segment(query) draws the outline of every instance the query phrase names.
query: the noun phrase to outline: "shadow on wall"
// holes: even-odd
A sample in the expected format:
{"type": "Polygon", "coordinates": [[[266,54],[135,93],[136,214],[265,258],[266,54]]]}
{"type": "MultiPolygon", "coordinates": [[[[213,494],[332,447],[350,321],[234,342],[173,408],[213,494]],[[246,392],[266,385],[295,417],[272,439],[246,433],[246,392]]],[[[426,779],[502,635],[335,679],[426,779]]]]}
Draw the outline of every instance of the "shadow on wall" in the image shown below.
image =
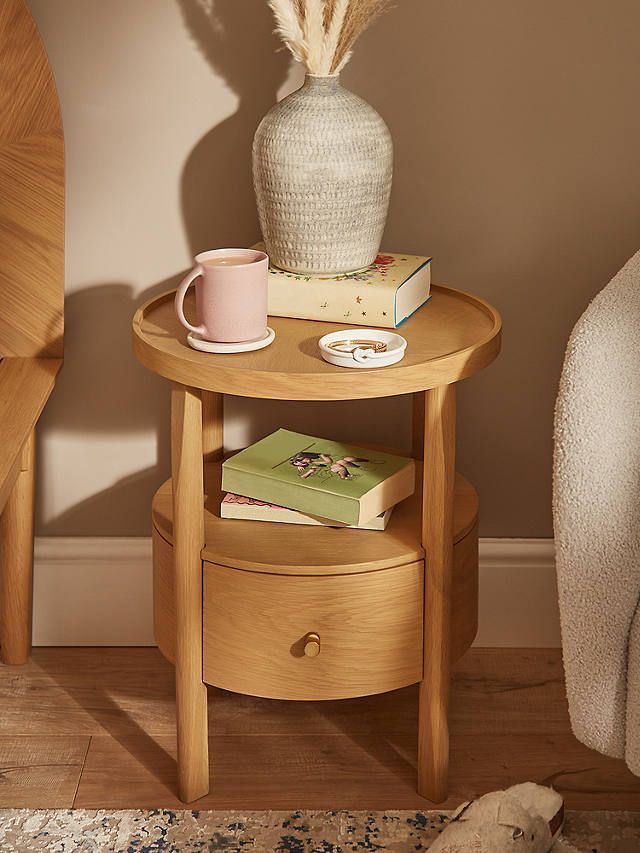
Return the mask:
{"type": "MultiPolygon", "coordinates": [[[[157,434],[157,463],[84,500],[53,519],[43,522],[41,497],[37,509],[39,535],[144,535],[149,532],[151,497],[170,471],[169,398],[167,382],[139,366],[131,351],[131,319],[137,307],[157,295],[176,286],[183,271],[134,295],[133,287],[122,283],[106,284],[75,291],[65,302],[65,367],[43,419],[45,427],[48,420],[64,433],[130,435],[138,431],[157,434]]],[[[200,0],[177,0],[187,29],[216,74],[221,75],[240,100],[235,114],[210,130],[194,147],[182,172],[181,199],[184,226],[192,254],[217,245],[251,245],[259,235],[251,178],[251,145],[257,123],[277,99],[277,92],[288,74],[289,58],[273,35],[273,17],[266,3],[256,3],[251,14],[251,26],[247,26],[246,8],[235,0],[217,0],[207,6],[200,0]]]]}
{"type": "Polygon", "coordinates": [[[239,99],[237,111],[230,117],[210,130],[196,145],[187,159],[183,172],[181,192],[184,223],[192,254],[217,246],[249,246],[259,238],[259,228],[252,184],[251,161],[252,140],[257,126],[264,115],[277,100],[277,93],[287,76],[290,63],[289,57],[273,34],[273,15],[265,2],[251,3],[250,21],[246,4],[233,0],[215,0],[206,7],[202,0],[178,0],[187,28],[215,74],[222,77],[239,99]]]}
{"type": "MultiPolygon", "coordinates": [[[[85,434],[118,436],[143,431],[157,434],[157,460],[165,460],[169,454],[169,399],[165,383],[157,376],[143,369],[133,357],[131,345],[131,319],[137,307],[147,300],[177,285],[180,274],[134,295],[132,286],[121,283],[105,284],[80,290],[69,295],[65,302],[65,363],[55,390],[43,416],[44,430],[38,432],[39,444],[49,419],[62,434],[76,437],[85,434]]],[[[39,535],[140,535],[149,528],[149,506],[160,476],[158,465],[123,479],[104,491],[95,494],[52,519],[37,526],[39,535]]],[[[36,516],[42,518],[43,487],[38,482],[36,516]]],[[[37,466],[39,481],[43,476],[42,466],[37,466]]],[[[75,472],[69,472],[67,479],[75,477],[75,472]]]]}
{"type": "MultiPolygon", "coordinates": [[[[140,366],[131,352],[131,320],[136,308],[156,295],[176,287],[184,270],[135,294],[132,287],[123,283],[104,284],[76,291],[66,299],[65,367],[44,417],[67,435],[85,434],[129,437],[137,432],[156,434],[157,464],[122,479],[46,522],[42,521],[42,488],[38,488],[38,534],[45,535],[139,536],[150,532],[150,503],[158,486],[170,474],[169,400],[168,383],[140,366]]],[[[251,146],[257,124],[276,101],[278,91],[288,76],[290,58],[273,34],[273,17],[266,3],[254,3],[249,27],[245,6],[235,0],[215,0],[209,5],[200,0],[177,0],[187,29],[216,74],[222,76],[239,99],[236,113],[208,131],[192,150],[183,168],[180,190],[183,220],[191,254],[220,245],[249,246],[260,237],[251,174],[251,146]]],[[[396,434],[407,444],[408,402],[396,399],[392,419],[383,417],[384,401],[359,401],[355,404],[257,402],[236,398],[227,400],[225,422],[237,439],[235,445],[248,443],[284,424],[301,431],[317,428],[329,437],[355,441],[361,438],[361,423],[366,423],[368,440],[388,444],[396,434]]]]}

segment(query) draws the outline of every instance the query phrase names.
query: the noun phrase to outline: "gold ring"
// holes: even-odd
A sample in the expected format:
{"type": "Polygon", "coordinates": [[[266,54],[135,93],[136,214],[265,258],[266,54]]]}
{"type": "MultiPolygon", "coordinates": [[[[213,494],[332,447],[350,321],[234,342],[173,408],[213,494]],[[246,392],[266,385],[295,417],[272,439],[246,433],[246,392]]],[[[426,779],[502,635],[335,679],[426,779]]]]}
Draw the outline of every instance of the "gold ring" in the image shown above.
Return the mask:
{"type": "Polygon", "coordinates": [[[359,348],[367,348],[371,349],[376,353],[386,352],[387,348],[387,344],[381,341],[374,340],[346,339],[344,340],[334,341],[327,344],[328,348],[341,352],[350,353],[359,348]]]}

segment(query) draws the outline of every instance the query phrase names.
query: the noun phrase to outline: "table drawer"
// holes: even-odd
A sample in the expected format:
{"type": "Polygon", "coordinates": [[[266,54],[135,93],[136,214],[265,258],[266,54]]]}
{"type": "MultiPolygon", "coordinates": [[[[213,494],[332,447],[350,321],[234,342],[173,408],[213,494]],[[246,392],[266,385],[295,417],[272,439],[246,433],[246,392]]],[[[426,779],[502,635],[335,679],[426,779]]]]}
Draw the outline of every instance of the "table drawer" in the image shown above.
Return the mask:
{"type": "Polygon", "coordinates": [[[277,575],[240,570],[205,562],[203,567],[204,577],[204,681],[230,691],[272,698],[301,700],[346,698],[389,691],[421,680],[422,672],[423,561],[361,574],[318,576],[277,575]]]}
{"type": "MultiPolygon", "coordinates": [[[[476,522],[466,535],[454,545],[454,555],[452,602],[451,658],[454,663],[463,655],[473,642],[477,629],[478,601],[478,527],[476,522]]],[[[153,533],[154,597],[154,626],[156,642],[166,658],[173,662],[175,650],[175,613],[173,548],[154,527],[153,533]]],[[[334,580],[341,585],[335,589],[348,589],[344,582],[351,578],[356,582],[347,591],[353,602],[363,602],[368,587],[364,573],[345,576],[325,575],[308,577],[309,581],[334,580]],[[364,585],[360,587],[358,579],[365,579],[364,585]]],[[[210,576],[209,571],[218,567],[206,560],[203,565],[206,588],[211,596],[211,583],[218,575],[210,576]]],[[[367,573],[370,577],[377,576],[386,583],[389,576],[386,572],[399,572],[405,567],[394,567],[393,569],[367,573]]],[[[394,624],[394,614],[389,612],[391,605],[387,602],[387,613],[380,617],[380,625],[394,624]]],[[[299,583],[307,578],[286,575],[276,576],[266,573],[265,577],[268,583],[274,576],[299,583]]],[[[412,597],[413,609],[409,613],[417,613],[416,620],[422,622],[422,606],[412,597]]],[[[259,614],[272,612],[264,607],[264,600],[257,603],[255,619],[264,619],[259,614]]],[[[205,650],[211,636],[211,623],[205,620],[205,650]]],[[[379,593],[375,593],[372,605],[375,619],[379,609],[377,598],[379,593]]],[[[205,602],[207,616],[216,615],[216,608],[205,602]]],[[[210,655],[205,651],[205,672],[212,672],[207,667],[210,655]]],[[[245,599],[244,613],[246,619],[251,612],[245,599]]],[[[254,584],[248,583],[240,591],[253,589],[254,584]]],[[[408,607],[407,602],[400,602],[400,608],[404,611],[408,607]]],[[[422,567],[422,561],[411,565],[422,567]]],[[[255,573],[244,572],[251,577],[255,573]]],[[[274,600],[270,593],[268,601],[274,600]]],[[[302,625],[303,632],[309,629],[302,625]]],[[[403,659],[403,664],[407,665],[407,659],[403,659]]],[[[386,595],[386,585],[382,591],[386,595]]],[[[416,583],[423,584],[419,578],[416,583]]]]}

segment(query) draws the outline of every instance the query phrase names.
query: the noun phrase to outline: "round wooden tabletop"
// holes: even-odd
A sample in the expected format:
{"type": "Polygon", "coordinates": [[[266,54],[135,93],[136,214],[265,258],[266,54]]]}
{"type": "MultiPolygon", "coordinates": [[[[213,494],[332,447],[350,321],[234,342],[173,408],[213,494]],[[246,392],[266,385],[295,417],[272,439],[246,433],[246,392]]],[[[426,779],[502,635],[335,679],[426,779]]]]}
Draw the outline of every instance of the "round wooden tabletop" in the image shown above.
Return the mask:
{"type": "MultiPolygon", "coordinates": [[[[244,397],[291,400],[342,400],[391,396],[421,391],[458,381],[474,374],[494,360],[500,350],[501,320],[497,311],[483,300],[452,288],[433,285],[431,300],[397,330],[408,342],[405,358],[395,365],[374,369],[347,369],[328,364],[321,357],[316,343],[323,334],[347,327],[343,325],[315,321],[270,317],[269,324],[277,334],[273,344],[259,351],[234,354],[205,354],[192,349],[186,342],[186,332],[177,320],[173,306],[174,290],[154,299],[138,309],[133,320],[134,353],[144,366],[168,379],[192,387],[244,397]]],[[[194,295],[192,291],[185,300],[186,316],[195,317],[194,295]]]]}

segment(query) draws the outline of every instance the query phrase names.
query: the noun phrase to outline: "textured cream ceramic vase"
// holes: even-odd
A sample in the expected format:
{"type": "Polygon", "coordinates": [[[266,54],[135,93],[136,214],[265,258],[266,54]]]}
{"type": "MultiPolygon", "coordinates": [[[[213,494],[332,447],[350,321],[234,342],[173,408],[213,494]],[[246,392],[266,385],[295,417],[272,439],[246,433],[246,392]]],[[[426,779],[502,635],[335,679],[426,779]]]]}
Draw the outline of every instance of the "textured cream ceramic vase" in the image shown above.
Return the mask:
{"type": "Polygon", "coordinates": [[[393,150],[391,137],[385,122],[369,104],[341,86],[338,77],[316,77],[307,75],[304,85],[272,108],[259,125],[253,142],[253,176],[262,233],[271,262],[277,266],[296,273],[333,275],[362,269],[372,263],[378,253],[387,215],[391,187],[393,150]]]}

